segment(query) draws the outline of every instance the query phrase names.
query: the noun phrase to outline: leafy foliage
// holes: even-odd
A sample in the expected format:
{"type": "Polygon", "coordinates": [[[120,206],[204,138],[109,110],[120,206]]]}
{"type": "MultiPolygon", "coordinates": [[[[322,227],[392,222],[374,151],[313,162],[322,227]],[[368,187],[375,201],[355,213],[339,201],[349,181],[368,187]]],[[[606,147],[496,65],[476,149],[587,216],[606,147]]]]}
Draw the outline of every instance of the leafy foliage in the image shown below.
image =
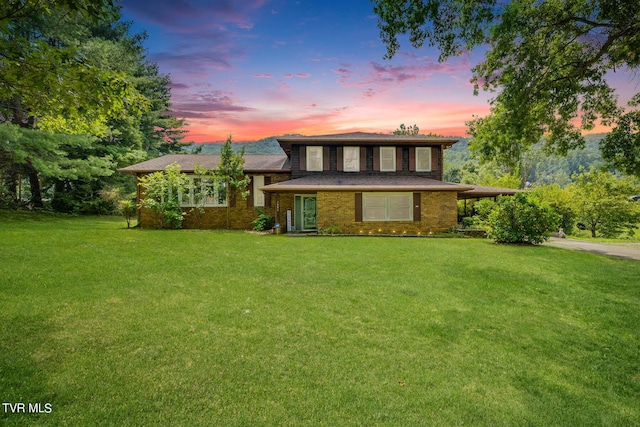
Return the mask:
{"type": "Polygon", "coordinates": [[[119,186],[126,192],[132,191],[135,185],[131,177],[113,173],[116,168],[144,160],[149,157],[180,150],[184,122],[168,114],[170,107],[169,77],[160,74],[156,64],[147,61],[142,43],[145,34],[129,35],[129,23],[119,22],[119,9],[110,1],[91,2],[80,0],[41,2],[28,0],[23,2],[10,2],[0,7],[0,47],[3,54],[0,58],[0,122],[17,126],[12,131],[7,126],[0,131],[4,144],[0,149],[0,168],[7,183],[7,193],[17,195],[18,180],[23,176],[28,176],[32,207],[43,207],[42,191],[49,191],[53,209],[66,212],[103,213],[105,207],[99,197],[101,190],[119,186]]]}
{"type": "Polygon", "coordinates": [[[513,196],[500,197],[496,206],[491,212],[488,217],[489,228],[488,237],[499,243],[521,243],[538,244],[543,242],[548,238],[549,232],[555,229],[559,222],[559,216],[548,206],[537,202],[523,193],[518,193],[513,196]]]}
{"type": "Polygon", "coordinates": [[[231,199],[239,190],[243,199],[247,198],[249,193],[245,189],[252,179],[244,174],[244,149],[238,154],[234,152],[232,145],[232,138],[230,134],[221,150],[220,159],[217,169],[212,171],[212,176],[217,185],[218,193],[224,197],[226,201],[227,221],[227,228],[230,229],[230,215],[231,199]]]}
{"type": "Polygon", "coordinates": [[[635,226],[640,219],[640,204],[629,201],[629,196],[637,194],[640,190],[630,178],[618,178],[609,171],[592,168],[588,171],[583,169],[579,174],[575,174],[573,178],[575,183],[568,188],[571,194],[573,206],[578,221],[586,225],[591,232],[592,237],[596,237],[598,233],[606,237],[615,237],[625,230],[632,233],[635,226]]]}
{"type": "Polygon", "coordinates": [[[144,192],[144,197],[141,202],[141,207],[149,209],[157,215],[158,221],[157,228],[181,228],[185,214],[181,205],[181,195],[187,190],[188,180],[188,176],[182,173],[180,167],[177,163],[172,163],[166,167],[165,171],[159,171],[142,176],[139,180],[139,184],[144,192]]]}
{"type": "Polygon", "coordinates": [[[267,215],[260,209],[258,216],[252,223],[254,230],[258,231],[262,231],[269,230],[273,228],[275,224],[275,217],[267,215]]]}
{"type": "Polygon", "coordinates": [[[548,185],[541,185],[534,187],[529,194],[534,199],[540,203],[544,203],[548,205],[559,215],[560,219],[559,227],[561,227],[566,234],[572,234],[575,224],[575,220],[576,216],[574,211],[571,193],[569,190],[561,188],[558,184],[552,184],[548,185]]]}
{"type": "MultiPolygon", "coordinates": [[[[480,89],[497,93],[491,101],[491,112],[489,116],[472,120],[469,124],[475,147],[484,157],[494,158],[514,170],[521,168],[522,159],[529,149],[544,137],[546,150],[564,155],[567,151],[585,145],[580,131],[592,129],[599,118],[606,124],[616,124],[621,113],[614,90],[608,84],[605,77],[608,71],[620,69],[637,70],[640,66],[640,2],[604,2],[593,0],[558,0],[539,2],[528,0],[515,0],[510,2],[450,0],[411,1],[375,0],[374,12],[378,15],[382,39],[387,46],[387,57],[393,56],[400,46],[397,35],[408,33],[412,46],[419,49],[425,42],[440,49],[440,62],[481,45],[489,45],[484,60],[472,68],[476,94],[480,89]]],[[[627,170],[638,170],[628,164],[640,164],[636,150],[625,150],[634,153],[634,157],[608,156],[615,166],[627,170]]],[[[616,144],[627,130],[625,123],[628,118],[620,121],[618,137],[603,140],[603,151],[618,152],[616,144]]],[[[638,137],[626,140],[637,147],[638,137]]]]}
{"type": "Polygon", "coordinates": [[[400,135],[415,136],[419,135],[419,129],[417,125],[407,126],[403,124],[401,124],[398,129],[397,129],[392,133],[395,135],[400,135]]]}

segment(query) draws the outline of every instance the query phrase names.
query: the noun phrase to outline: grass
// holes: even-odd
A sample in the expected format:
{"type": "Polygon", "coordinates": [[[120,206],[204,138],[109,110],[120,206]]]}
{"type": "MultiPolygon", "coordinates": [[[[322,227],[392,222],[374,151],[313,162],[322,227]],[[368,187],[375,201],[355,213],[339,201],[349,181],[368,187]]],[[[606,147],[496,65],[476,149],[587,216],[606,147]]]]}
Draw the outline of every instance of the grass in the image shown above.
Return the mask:
{"type": "Polygon", "coordinates": [[[498,246],[484,240],[466,239],[322,237],[298,238],[253,235],[239,232],[127,230],[120,219],[21,214],[0,211],[0,399],[4,402],[51,403],[51,414],[21,414],[0,410],[0,425],[344,425],[640,425],[640,263],[548,247],[498,246]]]}

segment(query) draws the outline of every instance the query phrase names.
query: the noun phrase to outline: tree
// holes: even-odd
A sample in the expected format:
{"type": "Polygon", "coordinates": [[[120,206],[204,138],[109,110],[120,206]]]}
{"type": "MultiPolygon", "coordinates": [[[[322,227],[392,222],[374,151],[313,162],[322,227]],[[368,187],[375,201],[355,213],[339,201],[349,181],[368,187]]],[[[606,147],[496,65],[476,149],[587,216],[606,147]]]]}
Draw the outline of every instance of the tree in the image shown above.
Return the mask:
{"type": "MultiPolygon", "coordinates": [[[[111,1],[57,0],[46,2],[28,0],[0,5],[0,69],[0,122],[11,123],[20,127],[0,150],[0,168],[8,193],[15,196],[19,178],[27,176],[30,184],[31,204],[35,207],[43,207],[41,189],[48,190],[54,209],[67,212],[105,213],[99,195],[105,189],[126,186],[125,192],[132,191],[135,184],[131,178],[114,173],[116,168],[144,160],[148,157],[180,150],[184,122],[169,114],[170,106],[169,78],[159,73],[157,65],[146,60],[143,45],[145,34],[129,35],[130,23],[119,22],[119,10],[111,1]]],[[[7,126],[0,133],[9,133],[7,126]]]]}
{"type": "Polygon", "coordinates": [[[217,169],[212,171],[212,176],[218,188],[218,194],[222,194],[226,201],[226,219],[227,229],[230,229],[230,213],[231,201],[237,191],[241,191],[241,197],[245,200],[248,196],[248,192],[244,191],[250,181],[250,177],[244,175],[244,146],[239,154],[235,153],[232,146],[232,138],[230,134],[221,150],[220,161],[217,169]]]}
{"type": "Polygon", "coordinates": [[[616,123],[616,127],[605,137],[601,145],[603,159],[615,166],[621,171],[627,174],[640,177],[640,110],[636,108],[640,106],[640,94],[636,94],[629,103],[629,107],[637,107],[619,117],[616,123]]]}
{"type": "Polygon", "coordinates": [[[540,203],[544,203],[550,206],[560,217],[559,227],[561,227],[566,234],[572,234],[575,223],[575,215],[571,193],[569,190],[562,188],[556,183],[547,185],[539,185],[533,188],[529,194],[532,198],[540,203]]]}
{"type": "Polygon", "coordinates": [[[401,124],[398,129],[397,129],[392,133],[395,135],[400,135],[415,136],[419,135],[419,129],[417,125],[409,126],[408,127],[403,124],[401,124]]]}
{"type": "Polygon", "coordinates": [[[608,171],[591,167],[587,172],[583,167],[579,173],[573,176],[574,183],[567,188],[571,193],[577,221],[584,224],[590,231],[592,237],[596,237],[599,233],[606,237],[615,237],[625,230],[632,232],[640,218],[640,204],[630,201],[628,197],[640,191],[630,178],[619,178],[608,171]]]}
{"type": "Polygon", "coordinates": [[[540,204],[524,193],[518,193],[513,196],[500,197],[496,205],[488,216],[488,222],[489,228],[488,237],[499,243],[520,243],[539,244],[548,239],[550,232],[557,228],[559,221],[559,217],[548,205],[540,204]]]}
{"type": "MultiPolygon", "coordinates": [[[[488,46],[484,60],[472,68],[476,94],[481,89],[497,93],[491,101],[491,114],[487,117],[474,119],[469,123],[476,150],[488,157],[496,158],[512,166],[544,136],[546,150],[565,154],[569,149],[584,146],[581,130],[591,130],[599,118],[605,124],[616,124],[621,113],[614,90],[608,85],[605,76],[608,71],[623,69],[637,70],[640,66],[640,1],[621,2],[586,0],[555,0],[551,1],[515,0],[510,2],[453,0],[406,1],[388,0],[374,0],[374,11],[378,16],[382,39],[387,45],[387,57],[392,57],[400,46],[397,35],[408,33],[411,45],[419,49],[425,42],[440,49],[440,61],[480,46],[488,46]]],[[[615,150],[616,140],[604,139],[602,148],[615,150]]],[[[615,166],[620,167],[620,157],[611,156],[615,166]]],[[[640,156],[632,160],[640,164],[640,156]]]]}
{"type": "Polygon", "coordinates": [[[181,199],[188,190],[188,179],[187,175],[183,174],[180,167],[177,163],[172,163],[165,168],[165,171],[159,171],[145,175],[140,178],[139,183],[144,193],[144,197],[141,202],[141,207],[149,209],[157,216],[159,228],[181,228],[185,213],[183,212],[181,199]]]}

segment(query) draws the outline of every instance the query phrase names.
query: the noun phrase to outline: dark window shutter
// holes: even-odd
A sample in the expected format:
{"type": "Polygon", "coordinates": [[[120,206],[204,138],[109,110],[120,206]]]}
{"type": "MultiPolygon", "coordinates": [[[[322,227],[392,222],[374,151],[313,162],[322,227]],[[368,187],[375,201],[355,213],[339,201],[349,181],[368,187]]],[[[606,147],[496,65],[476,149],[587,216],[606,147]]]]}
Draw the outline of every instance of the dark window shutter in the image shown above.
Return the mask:
{"type": "Polygon", "coordinates": [[[439,152],[438,147],[432,147],[431,152],[431,170],[434,171],[438,171],[439,169],[439,155],[438,157],[439,152]]]}
{"type": "Polygon", "coordinates": [[[343,171],[343,147],[337,147],[337,171],[343,171]]]}
{"type": "Polygon", "coordinates": [[[376,171],[380,171],[380,147],[374,147],[373,150],[373,170],[376,171]]]}
{"type": "Polygon", "coordinates": [[[367,169],[367,163],[366,159],[367,153],[367,148],[365,147],[360,147],[360,172],[366,171],[367,169]]]}
{"type": "Polygon", "coordinates": [[[323,147],[323,170],[325,171],[329,171],[330,169],[330,150],[328,146],[324,146],[326,147],[323,147]]]}
{"type": "Polygon", "coordinates": [[[299,152],[300,170],[302,171],[306,171],[306,147],[304,146],[299,146],[299,152]]]}
{"type": "Polygon", "coordinates": [[[396,147],[396,171],[400,172],[401,171],[403,170],[403,157],[402,152],[403,154],[403,148],[401,147],[396,147]]]}
{"type": "Polygon", "coordinates": [[[413,193],[413,221],[421,221],[421,193],[413,193]]]}
{"type": "MultiPolygon", "coordinates": [[[[264,195],[264,203],[265,207],[271,207],[271,193],[269,192],[265,192],[264,195]]],[[[266,186],[271,184],[271,177],[269,176],[265,176],[264,179],[264,185],[266,186]]]]}
{"type": "Polygon", "coordinates": [[[362,193],[355,193],[355,222],[361,222],[363,221],[362,200],[362,193]]]}
{"type": "Polygon", "coordinates": [[[236,191],[232,190],[229,191],[234,191],[232,195],[231,193],[230,201],[229,203],[230,207],[235,207],[236,205],[236,191]]]}
{"type": "Polygon", "coordinates": [[[248,196],[246,201],[247,203],[247,207],[253,207],[254,205],[254,181],[252,176],[247,187],[249,190],[249,196],[248,196]]]}
{"type": "Polygon", "coordinates": [[[415,147],[410,147],[409,150],[409,170],[413,172],[417,171],[416,170],[416,152],[415,147]]]}

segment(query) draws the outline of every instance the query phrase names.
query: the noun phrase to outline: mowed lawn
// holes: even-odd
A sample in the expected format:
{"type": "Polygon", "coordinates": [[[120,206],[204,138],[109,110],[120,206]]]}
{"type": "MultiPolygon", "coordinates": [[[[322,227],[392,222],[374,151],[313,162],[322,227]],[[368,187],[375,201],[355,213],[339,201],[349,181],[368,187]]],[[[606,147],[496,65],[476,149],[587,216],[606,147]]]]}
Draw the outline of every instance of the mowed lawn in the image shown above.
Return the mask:
{"type": "Polygon", "coordinates": [[[0,211],[0,401],[14,403],[50,405],[50,413],[11,413],[4,404],[0,411],[0,425],[218,425],[223,426],[318,425],[322,426],[513,425],[640,425],[640,262],[545,247],[502,246],[475,239],[262,236],[240,232],[127,230],[119,218],[84,218],[0,211]]]}

